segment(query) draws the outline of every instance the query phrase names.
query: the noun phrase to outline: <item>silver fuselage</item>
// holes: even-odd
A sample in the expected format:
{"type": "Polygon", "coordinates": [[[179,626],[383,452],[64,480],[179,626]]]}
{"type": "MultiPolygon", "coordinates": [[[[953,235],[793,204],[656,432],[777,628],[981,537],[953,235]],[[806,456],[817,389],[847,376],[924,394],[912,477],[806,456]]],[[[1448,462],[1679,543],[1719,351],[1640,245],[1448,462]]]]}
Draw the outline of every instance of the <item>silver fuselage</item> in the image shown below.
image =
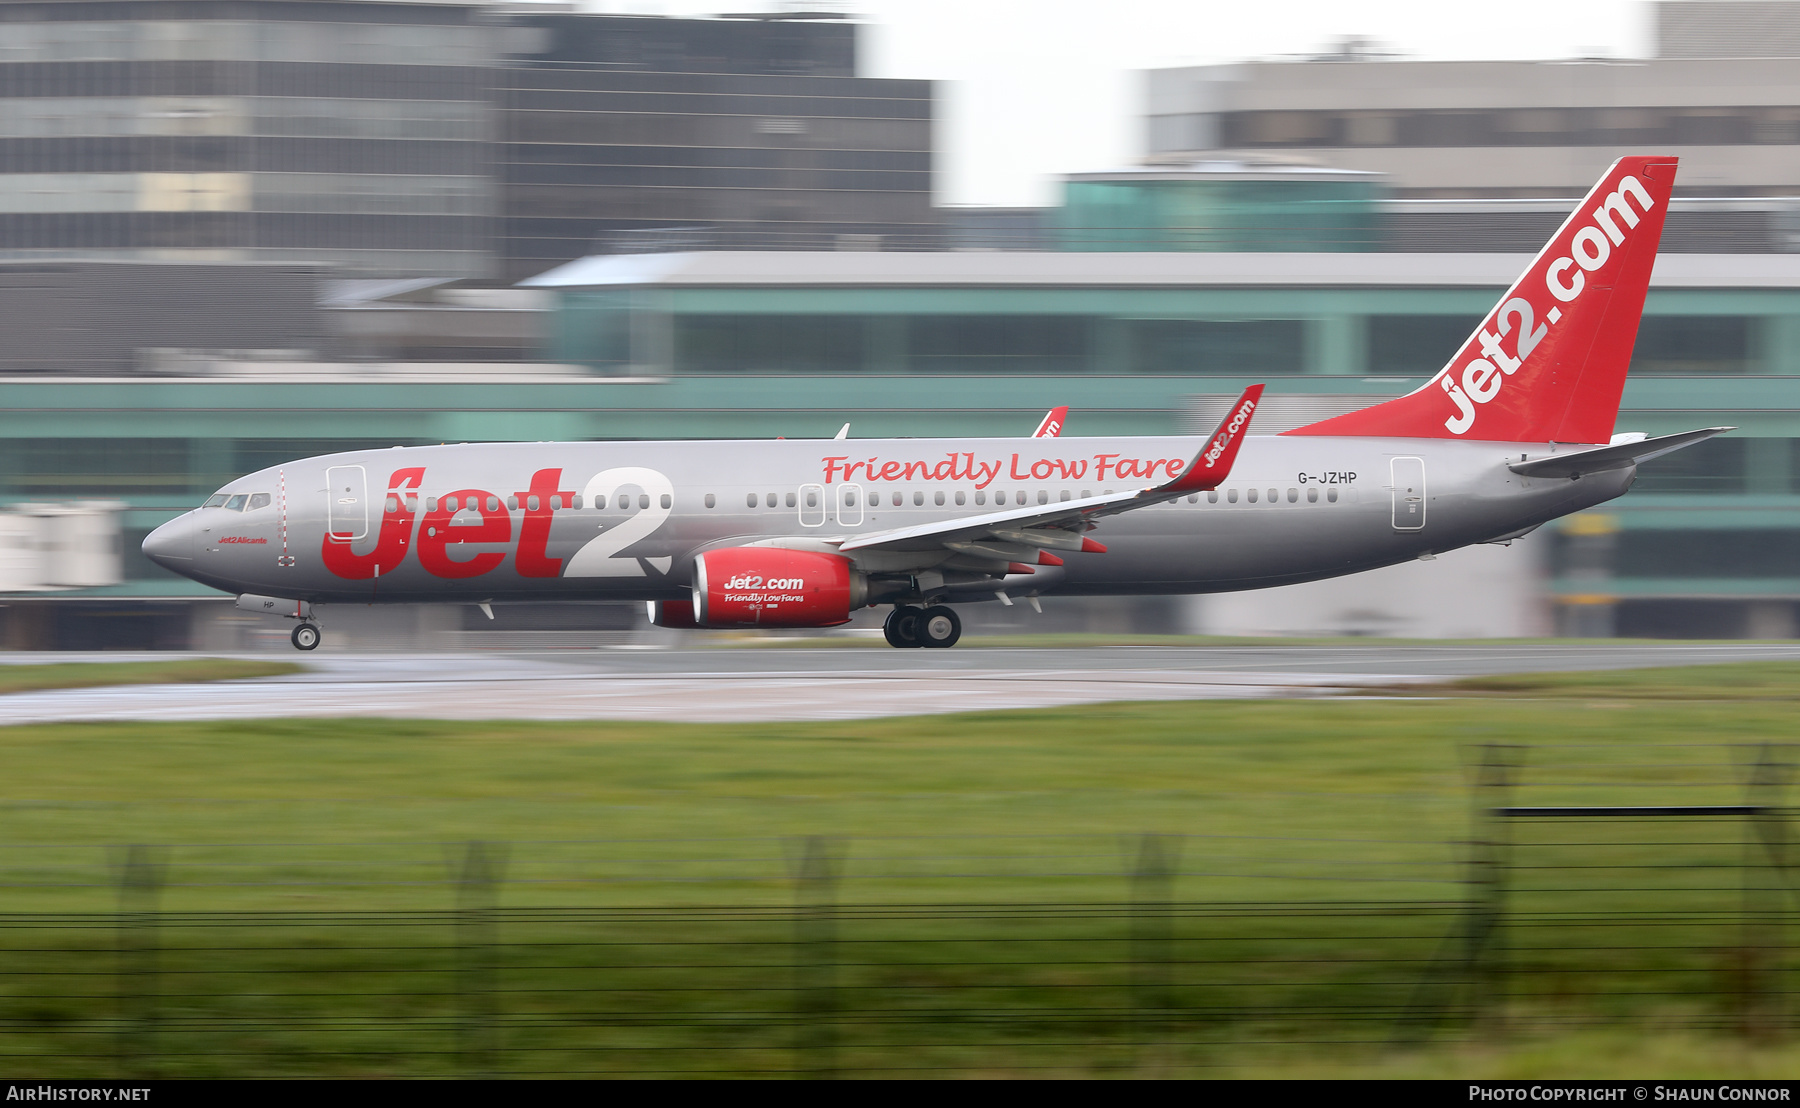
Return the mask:
{"type": "MultiPolygon", "coordinates": [[[[220,491],[270,501],[256,509],[199,508],[163,525],[144,543],[147,554],[176,572],[221,590],[324,602],[687,599],[693,556],[708,548],[783,539],[807,545],[1019,506],[1162,484],[1202,446],[1199,437],[933,440],[929,439],[471,444],[353,452],[303,460],[244,476],[220,491]],[[350,576],[329,567],[327,529],[338,534],[339,561],[360,558],[376,572],[350,576]]],[[[1002,586],[1019,594],[1160,594],[1241,590],[1339,576],[1506,536],[1615,497],[1630,488],[1632,468],[1572,480],[1521,478],[1504,463],[1576,447],[1443,440],[1263,436],[1247,439],[1228,479],[1218,490],[1107,517],[1092,534],[1108,552],[1067,554],[1064,565],[1006,578],[1002,586]]],[[[990,584],[965,590],[962,599],[992,599],[990,584]]],[[[859,567],[881,573],[881,551],[859,567]]]]}

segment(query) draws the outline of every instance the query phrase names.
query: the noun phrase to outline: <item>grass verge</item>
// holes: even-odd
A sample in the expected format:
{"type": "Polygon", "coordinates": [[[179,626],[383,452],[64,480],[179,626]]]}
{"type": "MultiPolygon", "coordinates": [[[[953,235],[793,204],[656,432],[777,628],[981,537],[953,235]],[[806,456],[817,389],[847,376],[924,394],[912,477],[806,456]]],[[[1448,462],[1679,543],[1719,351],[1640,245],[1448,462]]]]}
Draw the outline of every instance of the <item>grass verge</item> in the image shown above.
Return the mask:
{"type": "Polygon", "coordinates": [[[204,658],[186,658],[166,661],[32,664],[0,665],[0,694],[45,690],[140,684],[174,684],[231,680],[276,676],[302,672],[304,667],[295,663],[240,659],[204,658]]]}
{"type": "Polygon", "coordinates": [[[1488,698],[1597,698],[1642,701],[1800,701],[1800,662],[1774,661],[1681,667],[1664,667],[1615,671],[1534,673],[1484,676],[1450,682],[1382,689],[1383,695],[1448,696],[1488,698]]]}
{"type": "Polygon", "coordinates": [[[1756,839],[1740,822],[1516,826],[1509,835],[1505,985],[1485,1000],[1506,1012],[1507,1039],[1483,1042],[1457,1014],[1487,979],[1455,960],[1470,895],[1464,864],[1481,827],[1469,783],[1473,749],[1495,743],[1525,747],[1511,801],[1523,804],[1730,804],[1742,801],[1753,749],[1795,734],[1794,667],[1747,665],[1573,676],[1581,692],[1390,700],[1141,703],[847,722],[718,725],[320,720],[0,727],[8,777],[0,808],[0,1051],[32,1075],[266,1075],[955,1073],[977,1075],[1796,1076],[1796,1053],[1729,1030],[1770,1020],[1794,960],[1745,925],[1756,839]],[[460,879],[471,838],[501,843],[493,888],[460,879]],[[826,835],[830,894],[796,884],[811,835],[826,835]],[[154,844],[139,866],[156,897],[126,882],[125,843],[154,844]],[[1143,832],[1165,832],[1162,877],[1146,876],[1143,832]],[[1418,1012],[1443,1015],[1405,1045],[1418,1012]]]}

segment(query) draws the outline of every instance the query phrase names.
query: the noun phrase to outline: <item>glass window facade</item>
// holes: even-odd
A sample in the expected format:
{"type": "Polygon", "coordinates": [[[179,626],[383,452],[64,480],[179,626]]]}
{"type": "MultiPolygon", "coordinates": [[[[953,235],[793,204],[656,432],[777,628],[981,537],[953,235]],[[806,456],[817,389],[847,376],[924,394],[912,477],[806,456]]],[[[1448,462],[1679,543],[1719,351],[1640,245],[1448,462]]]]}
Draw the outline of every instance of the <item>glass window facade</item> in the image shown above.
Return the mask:
{"type": "Polygon", "coordinates": [[[1367,319],[1368,369],[1380,375],[1428,376],[1437,372],[1453,356],[1483,318],[1478,315],[1409,316],[1391,315],[1374,315],[1367,319]]]}
{"type": "Polygon", "coordinates": [[[1661,458],[1654,459],[1640,466],[1634,491],[1648,493],[1695,494],[1710,493],[1743,494],[1747,488],[1748,439],[1726,437],[1710,439],[1661,458]]]}
{"type": "MultiPolygon", "coordinates": [[[[1715,107],[1522,108],[1466,111],[1438,109],[1389,111],[1273,110],[1229,112],[1184,124],[1165,122],[1156,136],[1163,143],[1194,137],[1216,135],[1223,148],[1397,146],[1401,147],[1578,146],[1784,145],[1800,143],[1800,110],[1783,104],[1715,107]]],[[[1190,120],[1194,117],[1172,116],[1168,120],[1190,120]]]]}
{"type": "Polygon", "coordinates": [[[1303,372],[1305,332],[1302,320],[1143,320],[1130,322],[1131,356],[1129,363],[1132,372],[1175,375],[1250,374],[1288,375],[1303,372]]]}
{"type": "Polygon", "coordinates": [[[1064,204],[1058,211],[1061,248],[1079,251],[1362,251],[1379,249],[1383,243],[1379,203],[1386,191],[1373,177],[1314,181],[1163,178],[1155,179],[1072,180],[1065,185],[1064,204]]]}
{"type": "Polygon", "coordinates": [[[1642,320],[1633,353],[1630,372],[1637,374],[1707,375],[1753,373],[1759,370],[1754,340],[1759,320],[1741,316],[1647,316],[1642,320]]]}

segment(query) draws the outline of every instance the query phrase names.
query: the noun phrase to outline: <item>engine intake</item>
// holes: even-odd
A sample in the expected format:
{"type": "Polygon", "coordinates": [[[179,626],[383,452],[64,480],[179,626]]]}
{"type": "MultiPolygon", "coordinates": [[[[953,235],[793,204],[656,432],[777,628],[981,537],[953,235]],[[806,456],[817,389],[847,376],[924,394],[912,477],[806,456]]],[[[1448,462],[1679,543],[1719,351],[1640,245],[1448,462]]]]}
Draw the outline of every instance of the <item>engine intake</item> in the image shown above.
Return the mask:
{"type": "Polygon", "coordinates": [[[696,557],[693,569],[694,619],[700,627],[825,627],[848,622],[851,611],[866,605],[868,593],[866,576],[855,570],[849,560],[841,555],[770,547],[740,547],[709,550],[696,557]]]}

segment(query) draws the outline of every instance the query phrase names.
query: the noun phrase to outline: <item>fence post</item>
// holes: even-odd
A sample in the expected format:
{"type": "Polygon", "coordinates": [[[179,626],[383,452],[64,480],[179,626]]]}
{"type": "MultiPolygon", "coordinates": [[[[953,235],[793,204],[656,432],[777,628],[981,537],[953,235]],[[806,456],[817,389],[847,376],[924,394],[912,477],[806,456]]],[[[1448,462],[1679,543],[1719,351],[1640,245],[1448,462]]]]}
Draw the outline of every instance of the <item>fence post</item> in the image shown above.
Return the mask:
{"type": "Polygon", "coordinates": [[[837,1077],[836,1007],[836,918],[835,885],[841,853],[840,845],[827,837],[815,835],[800,840],[796,882],[794,992],[797,1072],[815,1080],[837,1077]]]}
{"type": "Polygon", "coordinates": [[[1488,1016],[1498,1023],[1503,1021],[1508,966],[1504,942],[1505,902],[1508,889],[1510,842],[1510,823],[1505,813],[1519,760],[1520,748],[1511,744],[1483,743],[1473,798],[1471,857],[1466,877],[1468,912],[1463,954],[1464,975],[1470,987],[1470,1020],[1488,1016]]]}
{"type": "Polygon", "coordinates": [[[126,847],[123,865],[118,868],[119,907],[117,937],[117,1070],[120,1078],[144,1078],[157,1076],[155,1045],[159,992],[159,900],[166,868],[157,851],[146,845],[136,844],[126,847]]]}
{"type": "Polygon", "coordinates": [[[1761,746],[1747,783],[1746,808],[1750,816],[1744,843],[1741,960],[1738,1001],[1741,1033],[1748,1035],[1786,1027],[1788,1017],[1786,998],[1785,899],[1790,892],[1790,842],[1783,797],[1791,768],[1786,747],[1766,743],[1761,746]]]}
{"type": "Polygon", "coordinates": [[[1139,1051],[1149,1050],[1166,1040],[1173,1014],[1172,979],[1173,963],[1173,885],[1181,844],[1180,836],[1148,833],[1141,835],[1131,881],[1130,957],[1131,961],[1131,986],[1139,1051]]]}
{"type": "Polygon", "coordinates": [[[466,844],[461,862],[455,871],[457,906],[455,921],[456,981],[458,1008],[456,1053],[460,1069],[467,1077],[492,1076],[499,1058],[496,986],[498,951],[497,918],[498,887],[506,862],[505,845],[473,839],[466,844]]]}

